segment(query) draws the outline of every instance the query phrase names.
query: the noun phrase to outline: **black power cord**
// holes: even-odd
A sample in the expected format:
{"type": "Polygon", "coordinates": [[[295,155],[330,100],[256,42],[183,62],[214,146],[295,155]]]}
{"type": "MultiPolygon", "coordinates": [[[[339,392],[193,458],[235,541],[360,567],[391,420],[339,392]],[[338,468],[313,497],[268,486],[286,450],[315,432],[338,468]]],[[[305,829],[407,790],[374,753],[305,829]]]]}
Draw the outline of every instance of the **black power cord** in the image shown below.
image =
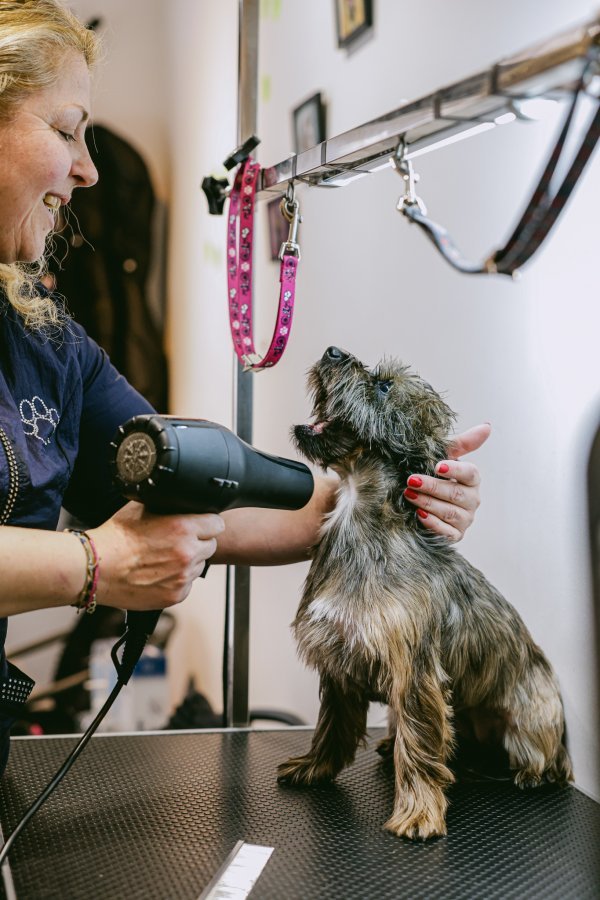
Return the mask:
{"type": "Polygon", "coordinates": [[[121,690],[128,682],[147,642],[149,626],[153,618],[154,626],[160,613],[155,612],[148,614],[127,614],[127,632],[116,642],[111,651],[111,657],[117,673],[117,682],[104,704],[75,747],[49,783],[27,811],[5,842],[0,852],[0,867],[4,863],[13,844],[36,813],[57,787],[81,753],[114,703],[121,690]],[[121,661],[117,656],[118,650],[125,644],[121,661]]]}

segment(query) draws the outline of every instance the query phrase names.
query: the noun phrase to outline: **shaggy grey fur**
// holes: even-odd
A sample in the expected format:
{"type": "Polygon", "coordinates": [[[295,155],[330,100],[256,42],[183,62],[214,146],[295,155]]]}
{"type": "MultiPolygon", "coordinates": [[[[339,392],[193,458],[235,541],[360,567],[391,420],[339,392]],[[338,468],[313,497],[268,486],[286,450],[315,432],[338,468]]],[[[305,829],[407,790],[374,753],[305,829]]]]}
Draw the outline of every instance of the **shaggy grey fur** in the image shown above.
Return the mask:
{"type": "Polygon", "coordinates": [[[455,778],[449,767],[458,731],[482,745],[503,747],[518,786],[535,786],[544,779],[564,783],[572,778],[571,765],[563,743],[564,721],[558,686],[549,663],[534,642],[517,612],[485,578],[447,542],[417,524],[414,509],[402,498],[407,476],[414,472],[433,474],[435,463],[445,457],[454,414],[432,387],[398,361],[385,360],[372,372],[349,353],[330,347],[308,375],[314,402],[314,423],[294,428],[297,446],[309,460],[336,471],[341,479],[336,506],[323,525],[294,625],[301,657],[321,674],[321,711],[312,744],[308,754],[279,766],[279,781],[298,786],[333,779],[352,759],[365,731],[369,700],[378,699],[390,706],[390,734],[378,749],[394,762],[396,788],[394,810],[385,827],[397,835],[421,839],[445,833],[446,788],[455,778]]]}

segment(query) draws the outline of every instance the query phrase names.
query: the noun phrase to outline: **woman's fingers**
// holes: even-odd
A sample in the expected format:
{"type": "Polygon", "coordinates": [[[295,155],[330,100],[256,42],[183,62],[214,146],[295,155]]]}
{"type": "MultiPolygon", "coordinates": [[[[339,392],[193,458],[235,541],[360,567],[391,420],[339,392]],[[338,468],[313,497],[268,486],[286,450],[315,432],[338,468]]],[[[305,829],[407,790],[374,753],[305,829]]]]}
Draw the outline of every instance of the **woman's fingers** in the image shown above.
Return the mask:
{"type": "Polygon", "coordinates": [[[449,446],[449,456],[453,459],[457,459],[462,456],[479,449],[488,438],[491,432],[491,427],[490,423],[483,423],[469,429],[453,438],[449,446]]]}
{"type": "Polygon", "coordinates": [[[473,521],[476,511],[480,504],[479,488],[480,476],[478,468],[472,463],[449,459],[440,462],[436,467],[436,477],[416,474],[410,476],[404,494],[406,500],[416,507],[416,512],[423,526],[453,541],[459,541],[473,521]]]}
{"type": "Polygon", "coordinates": [[[131,502],[96,530],[95,536],[100,556],[99,603],[131,609],[147,609],[162,608],[181,602],[187,595],[195,579],[202,573],[206,562],[216,551],[218,537],[224,532],[225,524],[221,517],[213,514],[191,515],[159,515],[151,513],[139,504],[131,502]]]}

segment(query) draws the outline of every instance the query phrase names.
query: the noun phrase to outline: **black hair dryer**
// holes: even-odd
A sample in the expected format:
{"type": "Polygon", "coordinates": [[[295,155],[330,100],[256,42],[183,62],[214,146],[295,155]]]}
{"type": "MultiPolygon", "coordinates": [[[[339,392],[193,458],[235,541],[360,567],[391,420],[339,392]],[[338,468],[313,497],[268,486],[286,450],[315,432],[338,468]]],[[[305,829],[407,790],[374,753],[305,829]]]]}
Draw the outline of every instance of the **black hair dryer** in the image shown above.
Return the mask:
{"type": "Polygon", "coordinates": [[[141,415],[133,418],[120,427],[111,445],[112,452],[111,467],[115,482],[121,493],[129,499],[141,501],[152,511],[166,513],[218,513],[232,508],[249,507],[300,509],[310,500],[315,485],[309,468],[300,462],[268,455],[253,448],[223,426],[203,420],[154,415],[141,415]]]}
{"type": "MultiPolygon", "coordinates": [[[[223,426],[200,419],[187,419],[151,414],[136,416],[120,427],[111,444],[111,468],[115,485],[126,498],[144,503],[151,511],[161,513],[218,513],[230,509],[244,507],[257,507],[296,510],[304,507],[311,497],[315,485],[309,468],[300,462],[268,455],[253,448],[223,426]]],[[[147,638],[154,629],[161,611],[127,612],[127,632],[135,632],[139,640],[127,641],[123,657],[123,680],[130,675],[147,638]]]]}

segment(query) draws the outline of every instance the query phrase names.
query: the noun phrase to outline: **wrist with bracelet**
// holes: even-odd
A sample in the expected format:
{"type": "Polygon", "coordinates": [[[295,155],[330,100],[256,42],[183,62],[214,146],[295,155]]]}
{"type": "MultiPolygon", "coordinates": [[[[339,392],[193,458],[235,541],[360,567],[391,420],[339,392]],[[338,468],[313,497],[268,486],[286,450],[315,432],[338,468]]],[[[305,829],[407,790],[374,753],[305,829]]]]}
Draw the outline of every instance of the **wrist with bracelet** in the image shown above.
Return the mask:
{"type": "Polygon", "coordinates": [[[96,596],[99,577],[99,557],[93,540],[87,532],[75,529],[67,528],[66,531],[75,535],[83,546],[86,556],[86,576],[84,585],[76,601],[72,606],[76,607],[78,612],[83,611],[89,614],[94,613],[97,605],[96,596]]]}

